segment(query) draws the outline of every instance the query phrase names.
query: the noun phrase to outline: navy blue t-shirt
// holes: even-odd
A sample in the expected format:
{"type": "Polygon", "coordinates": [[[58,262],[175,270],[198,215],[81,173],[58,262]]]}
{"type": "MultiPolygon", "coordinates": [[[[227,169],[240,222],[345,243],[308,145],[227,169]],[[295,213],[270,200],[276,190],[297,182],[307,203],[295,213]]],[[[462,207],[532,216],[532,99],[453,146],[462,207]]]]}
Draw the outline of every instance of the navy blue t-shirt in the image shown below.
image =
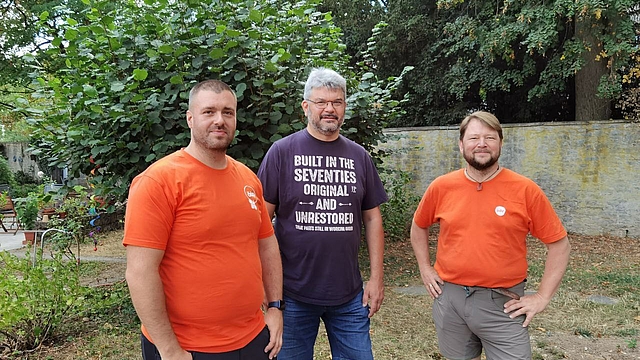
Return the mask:
{"type": "Polygon", "coordinates": [[[304,129],[274,143],[267,153],[257,174],[263,183],[265,201],[276,205],[276,217],[275,230],[282,256],[284,277],[284,293],[288,296],[302,302],[318,305],[330,306],[341,305],[355,297],[362,288],[362,281],[358,263],[358,252],[361,239],[362,211],[374,208],[387,201],[388,197],[371,158],[362,146],[342,136],[335,141],[327,142],[316,139],[304,129]]]}

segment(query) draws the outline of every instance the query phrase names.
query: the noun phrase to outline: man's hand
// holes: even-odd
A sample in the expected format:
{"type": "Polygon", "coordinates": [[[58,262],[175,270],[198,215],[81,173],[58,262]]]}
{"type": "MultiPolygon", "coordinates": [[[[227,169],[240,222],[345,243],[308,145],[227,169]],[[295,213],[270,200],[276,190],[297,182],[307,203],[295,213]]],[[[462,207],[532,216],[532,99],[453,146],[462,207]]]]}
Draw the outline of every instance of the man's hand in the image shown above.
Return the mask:
{"type": "Polygon", "coordinates": [[[368,317],[371,318],[380,308],[384,299],[384,286],[382,280],[372,280],[370,279],[365,286],[363,297],[363,306],[369,305],[370,308],[368,317]]]}
{"type": "Polygon", "coordinates": [[[442,292],[440,285],[444,284],[444,281],[440,277],[436,270],[431,266],[422,266],[420,271],[421,275],[421,278],[426,288],[428,293],[431,297],[433,299],[437,298],[442,292]]]}
{"type": "Polygon", "coordinates": [[[522,297],[518,300],[511,300],[504,304],[504,312],[509,314],[512,319],[524,314],[526,317],[523,323],[523,327],[527,327],[535,315],[541,312],[546,308],[550,301],[546,299],[538,293],[522,297]]]}
{"type": "Polygon", "coordinates": [[[283,315],[282,310],[274,308],[268,308],[265,314],[265,322],[269,330],[270,336],[270,340],[268,344],[264,349],[265,353],[269,353],[269,359],[275,358],[281,349],[282,345],[283,323],[283,315]]]}

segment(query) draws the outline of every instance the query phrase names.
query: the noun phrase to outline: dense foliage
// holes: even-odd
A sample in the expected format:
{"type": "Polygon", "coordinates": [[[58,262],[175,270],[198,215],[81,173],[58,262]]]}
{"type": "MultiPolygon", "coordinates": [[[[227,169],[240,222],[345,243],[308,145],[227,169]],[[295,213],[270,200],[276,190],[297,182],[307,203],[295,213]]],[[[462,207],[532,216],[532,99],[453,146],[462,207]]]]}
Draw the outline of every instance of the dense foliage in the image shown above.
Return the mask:
{"type": "MultiPolygon", "coordinates": [[[[48,109],[23,109],[34,114],[31,121],[36,129],[35,154],[45,157],[51,165],[69,168],[71,175],[89,174],[98,194],[109,189],[119,198],[124,197],[130,180],[155,160],[187,144],[189,133],[185,122],[186,101],[190,87],[197,82],[209,78],[218,78],[230,84],[238,96],[238,135],[228,154],[255,168],[272,142],[306,125],[300,107],[304,79],[312,67],[327,66],[342,72],[349,81],[350,94],[345,133],[368,148],[376,143],[388,118],[398,114],[392,111],[397,102],[389,99],[397,80],[379,80],[363,63],[351,69],[340,38],[341,32],[331,21],[331,15],[316,11],[317,0],[295,2],[256,0],[168,2],[84,1],[86,7],[77,13],[68,12],[64,23],[49,34],[54,39],[46,57],[31,56],[32,64],[38,69],[32,74],[39,87],[35,99],[49,99],[48,109]]],[[[47,22],[50,14],[43,12],[40,21],[47,22]]]]}
{"type": "Polygon", "coordinates": [[[522,1],[446,0],[434,1],[405,0],[389,2],[385,19],[389,25],[381,38],[373,55],[378,69],[383,74],[397,72],[402,66],[413,65],[416,69],[405,78],[404,90],[410,92],[411,99],[406,108],[408,115],[394,125],[432,125],[456,123],[468,111],[483,108],[494,112],[505,122],[525,122],[584,119],[605,119],[607,112],[584,115],[583,109],[591,103],[605,99],[605,107],[611,108],[610,100],[620,97],[622,78],[618,72],[630,63],[632,53],[638,44],[632,17],[638,10],[637,2],[632,0],[588,0],[522,1]],[[581,85],[585,79],[594,81],[586,86],[581,85]]]}
{"type": "Polygon", "coordinates": [[[335,24],[343,30],[343,40],[346,46],[346,51],[351,57],[353,63],[363,60],[368,52],[368,41],[376,24],[384,20],[385,10],[384,2],[365,0],[323,0],[318,9],[322,11],[331,12],[335,24]]]}
{"type": "Polygon", "coordinates": [[[626,119],[633,119],[636,121],[640,121],[640,50],[633,56],[631,65],[623,72],[623,88],[624,90],[622,96],[617,105],[626,119]]]}

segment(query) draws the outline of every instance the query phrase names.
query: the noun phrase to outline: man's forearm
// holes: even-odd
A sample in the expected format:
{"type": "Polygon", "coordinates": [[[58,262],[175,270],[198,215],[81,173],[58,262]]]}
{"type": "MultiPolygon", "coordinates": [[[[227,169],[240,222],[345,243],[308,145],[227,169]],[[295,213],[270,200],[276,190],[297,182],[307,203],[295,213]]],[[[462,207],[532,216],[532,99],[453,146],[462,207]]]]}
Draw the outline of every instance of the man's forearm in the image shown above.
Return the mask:
{"type": "Polygon", "coordinates": [[[538,291],[539,294],[549,302],[559,287],[568,264],[570,251],[570,244],[568,238],[566,237],[558,241],[547,245],[548,249],[547,258],[545,264],[545,270],[542,277],[538,291]]]}
{"type": "Polygon", "coordinates": [[[384,265],[384,232],[383,223],[379,208],[375,208],[365,212],[363,218],[365,230],[365,237],[368,249],[370,262],[370,281],[383,281],[384,265]]]}
{"type": "Polygon", "coordinates": [[[268,302],[271,301],[282,299],[282,289],[283,285],[282,264],[278,244],[274,235],[267,238],[259,240],[259,251],[262,268],[263,283],[268,302]]]}
{"type": "Polygon", "coordinates": [[[421,272],[423,273],[426,268],[431,267],[429,251],[428,242],[428,228],[425,229],[420,227],[414,222],[412,220],[412,225],[410,233],[410,238],[411,244],[413,249],[421,272]]]}

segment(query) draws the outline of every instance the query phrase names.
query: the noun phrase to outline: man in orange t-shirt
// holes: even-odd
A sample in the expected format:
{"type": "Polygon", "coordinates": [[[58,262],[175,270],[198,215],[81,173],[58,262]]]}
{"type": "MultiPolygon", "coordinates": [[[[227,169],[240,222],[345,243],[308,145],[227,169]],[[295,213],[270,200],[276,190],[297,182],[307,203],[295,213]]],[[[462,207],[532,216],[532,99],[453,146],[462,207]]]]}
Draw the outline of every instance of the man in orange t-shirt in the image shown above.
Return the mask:
{"type": "Polygon", "coordinates": [[[559,287],[568,263],[570,247],[565,229],[542,190],[531,180],[510,170],[502,168],[498,163],[503,141],[502,128],[497,118],[489,113],[480,111],[467,116],[460,125],[459,148],[468,165],[464,168],[439,177],[432,182],[426,191],[415,213],[411,230],[411,241],[427,291],[434,300],[433,316],[438,336],[440,351],[448,359],[480,359],[483,348],[487,359],[531,359],[531,349],[527,327],[534,316],[544,310],[559,287]],[[545,270],[536,293],[524,296],[524,287],[527,274],[526,245],[527,233],[539,239],[548,247],[545,270]],[[438,222],[440,226],[435,265],[431,266],[428,245],[428,226],[438,222]]]}
{"type": "Polygon", "coordinates": [[[191,130],[191,140],[187,147],[161,159],[135,178],[130,189],[125,220],[124,244],[127,248],[127,264],[126,277],[134,306],[142,324],[142,359],[186,360],[274,359],[281,348],[283,320],[282,267],[278,246],[262,194],[262,184],[250,169],[225,154],[235,134],[237,99],[229,86],[221,81],[209,80],[196,84],[190,93],[187,122],[191,130]],[[263,313],[263,303],[266,299],[267,308],[263,313]]]}

